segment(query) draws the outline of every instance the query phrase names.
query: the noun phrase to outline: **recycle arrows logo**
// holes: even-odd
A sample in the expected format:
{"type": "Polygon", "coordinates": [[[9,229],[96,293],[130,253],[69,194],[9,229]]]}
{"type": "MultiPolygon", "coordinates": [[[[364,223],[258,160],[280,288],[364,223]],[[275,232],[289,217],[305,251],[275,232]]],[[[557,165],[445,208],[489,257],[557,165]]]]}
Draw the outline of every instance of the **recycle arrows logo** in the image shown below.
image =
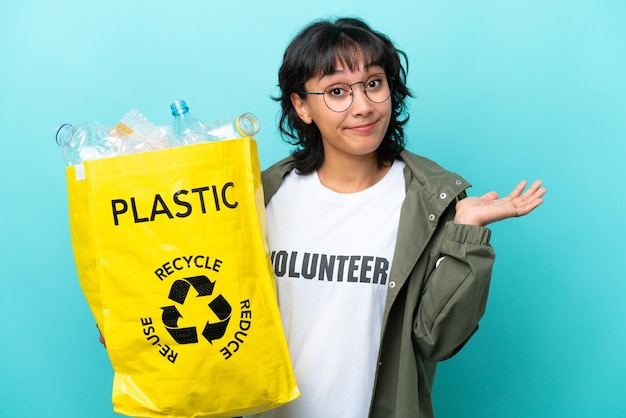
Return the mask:
{"type": "MultiPolygon", "coordinates": [[[[172,284],[168,298],[172,301],[183,306],[190,290],[193,287],[197,293],[197,297],[208,297],[212,296],[215,285],[207,276],[201,275],[175,280],[172,284]]],[[[229,322],[232,310],[231,306],[225,298],[221,294],[214,297],[208,305],[219,321],[211,323],[208,319],[202,331],[202,336],[210,343],[215,340],[223,337],[229,322]]],[[[162,320],[166,329],[175,341],[180,344],[189,344],[198,342],[198,333],[196,327],[178,327],[178,321],[182,316],[175,304],[162,307],[162,320]]]]}

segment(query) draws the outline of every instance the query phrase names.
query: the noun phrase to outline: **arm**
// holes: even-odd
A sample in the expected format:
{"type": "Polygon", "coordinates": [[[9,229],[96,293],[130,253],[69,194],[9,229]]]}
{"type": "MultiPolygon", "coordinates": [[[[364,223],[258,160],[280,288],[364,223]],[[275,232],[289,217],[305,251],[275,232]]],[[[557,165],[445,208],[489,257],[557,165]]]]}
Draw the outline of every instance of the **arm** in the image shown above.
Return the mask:
{"type": "Polygon", "coordinates": [[[543,202],[542,196],[547,192],[541,185],[541,181],[536,181],[525,193],[526,182],[522,181],[504,199],[499,199],[497,192],[490,192],[479,198],[470,197],[457,201],[454,221],[446,224],[440,248],[441,262],[430,274],[422,292],[421,302],[415,318],[414,327],[414,335],[423,355],[431,361],[438,361],[451,357],[462,347],[476,330],[479,322],[485,311],[493,262],[496,256],[489,243],[490,231],[484,226],[497,221],[528,214],[543,202]]]}
{"type": "Polygon", "coordinates": [[[420,302],[414,321],[414,338],[423,356],[430,361],[439,361],[447,359],[459,351],[477,329],[478,323],[485,311],[495,253],[489,244],[490,230],[479,226],[454,224],[453,222],[446,222],[440,249],[440,261],[437,267],[432,270],[423,288],[420,302]]]}

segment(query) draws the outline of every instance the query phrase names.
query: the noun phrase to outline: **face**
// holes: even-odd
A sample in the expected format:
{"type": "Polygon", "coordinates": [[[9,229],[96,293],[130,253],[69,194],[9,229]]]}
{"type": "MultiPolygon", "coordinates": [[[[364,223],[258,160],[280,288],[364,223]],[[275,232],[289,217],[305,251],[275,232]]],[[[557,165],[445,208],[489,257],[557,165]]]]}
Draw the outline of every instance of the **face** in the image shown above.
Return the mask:
{"type": "MultiPolygon", "coordinates": [[[[390,122],[391,112],[391,99],[378,103],[373,102],[365,95],[363,83],[352,85],[353,97],[352,105],[346,110],[342,112],[335,112],[328,108],[322,95],[306,95],[302,99],[296,92],[291,95],[292,104],[301,119],[307,124],[315,123],[320,131],[323,143],[325,158],[331,158],[337,155],[358,157],[369,156],[375,159],[377,150],[382,141],[390,122]]],[[[335,73],[310,79],[305,84],[306,92],[323,92],[328,87],[336,83],[350,84],[364,82],[375,74],[384,73],[383,67],[377,66],[366,67],[362,64],[357,71],[350,71],[345,65],[337,65],[335,73]]]]}

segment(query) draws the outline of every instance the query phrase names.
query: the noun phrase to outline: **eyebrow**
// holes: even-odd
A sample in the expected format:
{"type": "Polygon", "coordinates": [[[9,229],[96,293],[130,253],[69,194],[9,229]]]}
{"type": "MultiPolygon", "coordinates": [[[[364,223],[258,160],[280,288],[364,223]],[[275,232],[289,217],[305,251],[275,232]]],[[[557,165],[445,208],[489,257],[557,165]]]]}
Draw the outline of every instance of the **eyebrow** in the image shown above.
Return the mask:
{"type": "MultiPolygon", "coordinates": [[[[364,71],[368,71],[370,69],[375,66],[380,66],[380,64],[370,63],[364,65],[364,71]]],[[[335,69],[332,73],[325,74],[327,75],[331,75],[341,73],[345,73],[345,69],[343,68],[339,69],[335,69]]]]}
{"type": "MultiPolygon", "coordinates": [[[[344,68],[340,68],[342,69],[336,69],[332,72],[327,74],[321,74],[316,80],[320,81],[327,77],[331,77],[345,74],[346,72],[344,68]]],[[[378,66],[381,64],[377,64],[371,63],[365,65],[364,71],[367,72],[373,67],[378,66]]],[[[383,70],[384,72],[384,67],[383,70]]]]}

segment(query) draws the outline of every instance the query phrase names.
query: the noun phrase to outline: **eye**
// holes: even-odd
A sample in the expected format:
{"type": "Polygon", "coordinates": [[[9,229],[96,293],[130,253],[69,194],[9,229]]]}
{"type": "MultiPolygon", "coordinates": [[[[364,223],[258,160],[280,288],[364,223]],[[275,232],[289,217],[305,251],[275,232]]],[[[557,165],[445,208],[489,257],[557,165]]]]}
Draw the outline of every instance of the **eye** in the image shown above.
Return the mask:
{"type": "Polygon", "coordinates": [[[326,89],[326,93],[329,97],[336,98],[342,98],[350,95],[351,94],[351,90],[349,86],[350,85],[346,85],[340,84],[342,85],[334,85],[330,86],[326,89]]]}
{"type": "Polygon", "coordinates": [[[379,88],[383,85],[383,81],[381,77],[377,77],[375,78],[369,79],[364,87],[368,90],[375,90],[379,88]]]}

